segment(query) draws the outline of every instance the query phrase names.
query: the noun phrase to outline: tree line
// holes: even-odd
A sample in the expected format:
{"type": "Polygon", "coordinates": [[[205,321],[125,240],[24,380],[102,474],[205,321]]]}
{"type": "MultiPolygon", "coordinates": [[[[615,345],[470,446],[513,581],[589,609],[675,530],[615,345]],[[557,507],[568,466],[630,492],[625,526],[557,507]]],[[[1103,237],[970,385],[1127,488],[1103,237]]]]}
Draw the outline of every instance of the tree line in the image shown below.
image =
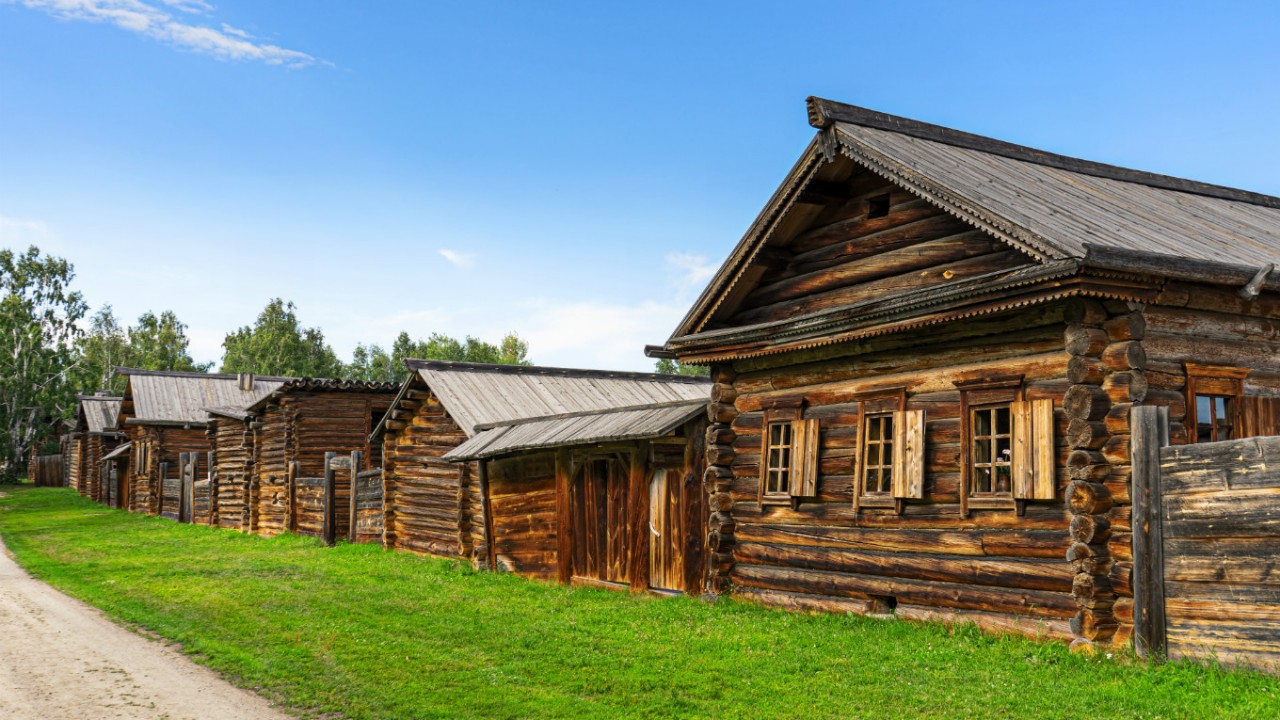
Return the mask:
{"type": "MultiPolygon", "coordinates": [[[[186,325],[171,310],[145,312],[131,325],[124,325],[108,303],[91,315],[83,294],[73,289],[74,267],[66,259],[45,255],[35,245],[22,252],[0,248],[0,483],[20,476],[31,448],[56,453],[61,421],[74,417],[77,394],[105,391],[118,396],[124,391],[125,379],[113,373],[115,367],[132,367],[147,370],[209,372],[214,363],[199,363],[190,355],[186,325]]],[[[358,344],[349,363],[339,359],[319,327],[302,327],[294,303],[273,297],[253,322],[225,335],[220,373],[250,372],[262,375],[402,382],[408,374],[403,361],[408,358],[530,365],[528,343],[513,331],[494,344],[469,336],[460,340],[438,332],[417,340],[402,330],[387,349],[378,344],[358,344]]],[[[704,375],[707,368],[684,366],[673,360],[658,360],[656,373],[704,375]]]]}

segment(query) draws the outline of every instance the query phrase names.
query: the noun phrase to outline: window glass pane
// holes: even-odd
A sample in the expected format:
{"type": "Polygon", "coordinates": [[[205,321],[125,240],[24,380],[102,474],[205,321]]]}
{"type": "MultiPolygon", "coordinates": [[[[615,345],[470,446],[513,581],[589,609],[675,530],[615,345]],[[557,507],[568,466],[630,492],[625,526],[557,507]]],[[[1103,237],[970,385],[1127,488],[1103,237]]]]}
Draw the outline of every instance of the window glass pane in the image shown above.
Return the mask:
{"type": "Polygon", "coordinates": [[[881,491],[887,493],[892,491],[892,468],[886,468],[882,470],[881,479],[881,491]]]}
{"type": "Polygon", "coordinates": [[[996,416],[997,434],[1010,434],[1010,411],[1006,408],[1001,408],[993,411],[996,416]]]}
{"type": "Polygon", "coordinates": [[[1196,432],[1197,442],[1207,442],[1212,441],[1213,423],[1213,405],[1211,396],[1196,395],[1196,405],[1197,425],[1196,432]]]}
{"type": "Polygon", "coordinates": [[[973,419],[974,419],[973,435],[977,436],[987,436],[991,435],[991,430],[990,411],[984,410],[974,411],[973,419]]]}
{"type": "Polygon", "coordinates": [[[997,454],[994,462],[1007,463],[1011,462],[1011,438],[997,438],[997,454]]]}
{"type": "Polygon", "coordinates": [[[994,492],[1007,493],[1011,492],[1011,479],[1010,466],[1006,465],[999,465],[994,468],[996,476],[994,492]]]}
{"type": "Polygon", "coordinates": [[[974,446],[975,452],[975,463],[991,463],[991,441],[988,439],[977,439],[974,446]]]}
{"type": "Polygon", "coordinates": [[[987,493],[991,491],[991,483],[990,468],[986,467],[974,468],[974,492],[979,493],[987,493]]]}

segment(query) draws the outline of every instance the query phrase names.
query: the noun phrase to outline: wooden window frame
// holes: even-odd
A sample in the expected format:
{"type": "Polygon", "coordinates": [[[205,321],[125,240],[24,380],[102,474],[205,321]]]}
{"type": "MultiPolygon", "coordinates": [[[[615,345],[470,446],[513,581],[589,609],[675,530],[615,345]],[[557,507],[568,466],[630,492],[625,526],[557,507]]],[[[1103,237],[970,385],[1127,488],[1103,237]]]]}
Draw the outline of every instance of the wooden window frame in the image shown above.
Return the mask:
{"type": "MultiPolygon", "coordinates": [[[[1054,400],[1047,398],[1028,400],[1022,376],[984,378],[954,383],[960,392],[961,448],[961,480],[960,495],[961,515],[966,518],[973,509],[998,510],[1014,509],[1021,517],[1029,501],[1057,499],[1056,445],[1054,439],[1054,400]],[[973,495],[975,474],[973,412],[1002,406],[1007,407],[1009,412],[1010,488],[1008,493],[973,495]]],[[[994,441],[998,436],[993,425],[993,453],[998,446],[994,441]]]]}
{"type": "MultiPolygon", "coordinates": [[[[901,421],[901,414],[906,408],[906,386],[893,386],[854,394],[850,399],[859,403],[856,448],[854,460],[853,505],[855,512],[863,508],[894,508],[901,512],[904,504],[894,498],[892,489],[887,493],[869,493],[866,487],[866,440],[869,420],[874,417],[890,416],[894,419],[896,428],[901,421]]],[[[900,472],[900,468],[894,467],[894,474],[900,472]]]]}
{"type": "Polygon", "coordinates": [[[758,506],[787,505],[798,507],[799,499],[816,496],[818,464],[819,434],[818,420],[803,418],[804,399],[798,397],[774,400],[764,408],[761,430],[761,451],[759,466],[758,506]],[[789,435],[786,491],[767,492],[770,470],[771,426],[787,423],[789,435]]]}
{"type": "MultiPolygon", "coordinates": [[[[1197,398],[1201,396],[1226,398],[1230,401],[1229,410],[1232,425],[1230,438],[1217,438],[1218,441],[1246,437],[1246,430],[1243,426],[1242,408],[1244,400],[1243,384],[1250,371],[1249,369],[1227,366],[1212,366],[1186,363],[1186,432],[1188,444],[1199,443],[1199,423],[1197,398]]],[[[1216,426],[1212,432],[1216,435],[1216,426]]]]}

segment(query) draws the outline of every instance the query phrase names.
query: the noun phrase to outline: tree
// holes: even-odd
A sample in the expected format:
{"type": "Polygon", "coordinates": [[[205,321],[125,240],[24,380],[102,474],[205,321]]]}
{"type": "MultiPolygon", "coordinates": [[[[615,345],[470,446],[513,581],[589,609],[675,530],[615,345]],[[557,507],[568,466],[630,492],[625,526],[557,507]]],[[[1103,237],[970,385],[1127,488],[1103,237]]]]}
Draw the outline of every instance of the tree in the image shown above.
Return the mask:
{"type": "Polygon", "coordinates": [[[106,390],[118,395],[124,392],[125,378],[114,374],[114,367],[130,365],[133,361],[127,330],[120,326],[114,315],[112,306],[107,304],[91,317],[88,332],[76,340],[76,352],[78,359],[73,375],[75,388],[82,392],[93,392],[99,390],[106,390]]]}
{"type": "Polygon", "coordinates": [[[180,322],[172,311],[166,311],[158,316],[149,311],[140,316],[136,326],[125,329],[120,326],[110,305],[106,305],[91,317],[89,330],[76,341],[77,362],[73,385],[80,392],[106,390],[118,395],[124,392],[125,378],[113,373],[115,367],[122,366],[153,370],[206,372],[212,363],[196,363],[188,351],[189,341],[185,333],[186,325],[180,322]]]}
{"type": "Polygon", "coordinates": [[[527,358],[528,344],[516,332],[507,333],[496,346],[468,335],[463,341],[440,333],[432,333],[427,340],[414,341],[408,333],[402,331],[392,343],[390,355],[378,345],[357,345],[351,364],[347,366],[347,376],[353,379],[404,381],[409,375],[404,363],[406,359],[444,360],[519,365],[532,365],[527,358]]]}
{"type": "Polygon", "coordinates": [[[226,336],[223,344],[224,350],[222,372],[231,373],[249,372],[266,375],[301,377],[336,377],[341,375],[344,367],[330,346],[325,343],[322,331],[318,328],[302,328],[297,318],[294,303],[275,298],[269,301],[253,326],[246,326],[226,336]]]}
{"type": "Polygon", "coordinates": [[[11,480],[17,476],[32,446],[57,432],[57,421],[70,415],[75,406],[74,391],[69,381],[74,365],[74,343],[81,330],[76,326],[89,309],[79,293],[68,289],[74,274],[74,267],[64,259],[42,255],[37,247],[31,246],[24,254],[5,249],[0,250],[0,420],[0,479],[11,480]]]}
{"type": "Polygon", "coordinates": [[[659,358],[655,364],[655,372],[661,374],[705,377],[709,375],[710,369],[708,366],[687,365],[681,363],[677,360],[668,358],[659,358]]]}
{"type": "Polygon", "coordinates": [[[189,340],[185,333],[187,326],[179,321],[173,311],[163,311],[159,317],[149,311],[139,317],[137,326],[128,329],[128,335],[132,366],[140,369],[151,370],[207,372],[213,363],[196,363],[188,352],[189,340]]]}

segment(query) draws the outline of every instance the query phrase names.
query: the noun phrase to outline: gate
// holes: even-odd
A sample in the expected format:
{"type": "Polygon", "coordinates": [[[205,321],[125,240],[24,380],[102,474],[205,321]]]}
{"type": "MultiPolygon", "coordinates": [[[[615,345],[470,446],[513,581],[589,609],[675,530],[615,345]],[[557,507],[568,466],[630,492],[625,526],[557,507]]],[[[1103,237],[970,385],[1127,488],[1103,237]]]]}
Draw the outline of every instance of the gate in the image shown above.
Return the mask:
{"type": "MultiPolygon", "coordinates": [[[[356,472],[353,485],[348,539],[352,542],[372,543],[382,541],[384,526],[384,487],[381,467],[372,470],[356,472]]],[[[358,460],[354,466],[359,467],[358,460]]]]}
{"type": "Polygon", "coordinates": [[[1135,649],[1143,656],[1214,659],[1224,662],[1280,667],[1280,562],[1275,548],[1280,547],[1280,437],[1260,437],[1168,447],[1168,409],[1142,406],[1134,409],[1133,522],[1134,540],[1135,649]]]}
{"type": "Polygon", "coordinates": [[[192,466],[190,472],[192,480],[190,495],[190,516],[187,521],[207,525],[213,525],[215,519],[213,515],[215,486],[213,453],[208,451],[205,476],[198,480],[193,479],[198,477],[196,463],[199,453],[191,453],[189,459],[192,466]]]}
{"type": "Polygon", "coordinates": [[[157,485],[159,489],[159,508],[161,517],[177,521],[181,521],[181,501],[183,493],[182,474],[181,470],[185,463],[185,454],[180,455],[178,476],[169,477],[169,462],[159,462],[159,476],[157,485]]]}
{"type": "Polygon", "coordinates": [[[362,453],[358,452],[341,456],[329,451],[325,456],[324,473],[322,477],[302,477],[298,470],[298,463],[292,463],[288,529],[296,534],[321,538],[327,545],[334,545],[338,536],[350,537],[352,489],[362,453]]]}

